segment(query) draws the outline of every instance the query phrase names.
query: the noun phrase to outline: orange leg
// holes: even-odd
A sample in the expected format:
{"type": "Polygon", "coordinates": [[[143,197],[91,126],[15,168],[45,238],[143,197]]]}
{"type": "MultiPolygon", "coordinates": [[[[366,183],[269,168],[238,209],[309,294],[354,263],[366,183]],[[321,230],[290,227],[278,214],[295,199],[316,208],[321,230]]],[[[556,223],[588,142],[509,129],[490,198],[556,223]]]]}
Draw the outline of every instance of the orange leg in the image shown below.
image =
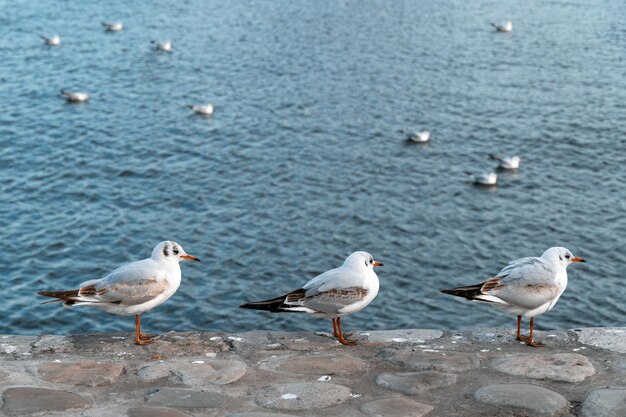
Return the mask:
{"type": "Polygon", "coordinates": [[[532,333],[533,335],[534,318],[534,317],[530,319],[529,341],[527,341],[527,345],[534,347],[542,347],[546,346],[543,343],[533,340],[532,333]]]}
{"type": "Polygon", "coordinates": [[[135,337],[135,341],[137,345],[144,345],[149,344],[153,342],[154,341],[150,340],[153,336],[148,334],[142,334],[141,331],[140,315],[136,313],[136,318],[135,322],[136,326],[135,337]]]}
{"type": "Polygon", "coordinates": [[[528,343],[529,339],[528,336],[525,336],[521,335],[521,321],[522,317],[523,316],[519,315],[517,317],[517,340],[519,340],[528,343]]]}
{"type": "Polygon", "coordinates": [[[334,337],[338,337],[338,333],[336,323],[336,319],[334,318],[332,319],[333,329],[333,335],[334,337]]]}
{"type": "Polygon", "coordinates": [[[335,336],[340,343],[344,345],[355,345],[357,341],[347,339],[343,334],[342,332],[341,325],[341,319],[340,317],[336,319],[333,319],[333,324],[336,320],[337,332],[335,336]]]}

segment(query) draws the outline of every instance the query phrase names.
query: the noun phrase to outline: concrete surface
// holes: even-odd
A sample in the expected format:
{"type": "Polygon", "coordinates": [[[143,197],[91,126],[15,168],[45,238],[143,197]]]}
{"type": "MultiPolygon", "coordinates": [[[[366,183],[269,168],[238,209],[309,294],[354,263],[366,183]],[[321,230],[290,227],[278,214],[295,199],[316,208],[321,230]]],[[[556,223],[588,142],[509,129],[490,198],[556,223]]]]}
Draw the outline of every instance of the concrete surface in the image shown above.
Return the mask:
{"type": "Polygon", "coordinates": [[[99,334],[64,336],[0,336],[0,414],[5,416],[164,417],[204,416],[219,417],[332,417],[420,417],[508,416],[626,417],[626,329],[595,328],[537,332],[536,337],[547,345],[543,348],[531,348],[515,340],[512,329],[472,329],[460,331],[412,330],[355,332],[358,346],[343,346],[325,334],[258,331],[239,334],[207,333],[167,333],[148,346],[135,346],[131,334],[99,334]]]}

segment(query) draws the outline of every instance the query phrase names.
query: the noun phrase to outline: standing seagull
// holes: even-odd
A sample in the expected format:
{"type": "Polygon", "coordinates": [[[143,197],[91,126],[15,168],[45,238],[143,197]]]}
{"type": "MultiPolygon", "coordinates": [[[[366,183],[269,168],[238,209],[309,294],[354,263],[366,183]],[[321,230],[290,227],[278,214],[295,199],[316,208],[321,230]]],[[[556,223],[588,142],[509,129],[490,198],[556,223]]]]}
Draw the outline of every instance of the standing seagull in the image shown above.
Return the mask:
{"type": "Polygon", "coordinates": [[[61,41],[61,40],[60,36],[56,35],[53,36],[48,38],[48,37],[41,35],[40,34],[40,38],[43,39],[46,45],[55,46],[56,46],[60,45],[61,41]]]}
{"type": "Polygon", "coordinates": [[[341,317],[359,311],[368,305],[376,296],[379,290],[379,280],[373,268],[384,264],[373,259],[372,255],[366,252],[359,251],[353,253],[346,259],[341,267],[327,271],[311,280],[301,288],[276,298],[263,301],[252,302],[239,306],[243,308],[263,310],[274,312],[305,312],[320,317],[332,319],[333,329],[333,336],[344,345],[355,345],[356,341],[345,338],[351,334],[343,335],[341,327],[341,317]]]}
{"type": "Polygon", "coordinates": [[[521,160],[520,156],[505,157],[501,157],[493,154],[489,154],[489,158],[499,162],[498,168],[502,170],[515,170],[519,168],[521,160]]]}
{"type": "Polygon", "coordinates": [[[69,102],[85,102],[89,100],[89,96],[87,93],[79,92],[70,92],[63,90],[61,90],[61,95],[65,96],[69,102]]]}
{"type": "Polygon", "coordinates": [[[561,247],[552,247],[547,250],[539,257],[527,257],[512,261],[495,276],[479,284],[442,290],[441,292],[475,301],[487,302],[496,307],[517,315],[517,339],[526,343],[530,346],[540,347],[545,345],[534,340],[532,335],[534,323],[534,317],[552,309],[565,289],[568,281],[566,268],[570,263],[585,262],[583,258],[575,257],[568,249],[561,247]],[[520,335],[521,316],[530,317],[530,329],[528,337],[520,335]]]}
{"type": "Polygon", "coordinates": [[[211,103],[204,105],[186,105],[187,108],[191,109],[194,113],[205,116],[212,116],[214,110],[214,106],[211,103]]]}
{"type": "Polygon", "coordinates": [[[121,22],[101,22],[102,26],[104,27],[106,31],[113,32],[119,32],[123,30],[123,23],[121,22]]]}
{"type": "Polygon", "coordinates": [[[172,41],[168,40],[164,42],[158,42],[154,40],[150,42],[155,45],[157,50],[163,51],[166,52],[171,52],[173,48],[172,41]]]}
{"type": "Polygon", "coordinates": [[[200,260],[194,256],[187,254],[180,245],[172,241],[163,241],[154,248],[150,258],[124,265],[115,270],[103,278],[84,282],[76,290],[53,292],[44,291],[38,292],[39,295],[56,298],[53,302],[63,302],[66,307],[83,305],[100,308],[110,313],[120,315],[135,315],[135,342],[139,345],[144,345],[152,342],[152,335],[142,334],[140,324],[140,314],[161,304],[171,297],[179,287],[181,279],[181,270],[178,262],[185,260],[200,260]]]}
{"type": "Polygon", "coordinates": [[[492,26],[496,28],[497,31],[502,32],[511,32],[513,27],[511,21],[509,21],[499,24],[495,23],[491,23],[492,26]]]}

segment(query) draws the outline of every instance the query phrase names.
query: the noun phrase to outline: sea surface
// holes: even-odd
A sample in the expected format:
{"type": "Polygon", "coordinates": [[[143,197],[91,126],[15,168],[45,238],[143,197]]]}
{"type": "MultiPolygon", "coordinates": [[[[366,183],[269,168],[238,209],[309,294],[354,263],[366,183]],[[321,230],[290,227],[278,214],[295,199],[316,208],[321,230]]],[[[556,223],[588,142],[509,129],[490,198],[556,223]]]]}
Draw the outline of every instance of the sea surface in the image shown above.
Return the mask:
{"type": "Polygon", "coordinates": [[[0,333],[25,334],[133,331],[133,319],[88,308],[63,308],[58,304],[41,305],[37,290],[71,290],[83,281],[101,277],[123,263],[148,257],[158,241],[173,239],[203,262],[181,264],[184,282],[169,301],[142,316],[145,331],[331,330],[330,321],[299,314],[274,314],[237,308],[246,301],[273,297],[297,288],[321,272],[341,265],[349,253],[363,249],[385,264],[378,271],[382,290],[370,306],[344,320],[344,329],[515,327],[515,318],[485,306],[439,293],[439,289],[484,281],[515,258],[540,255],[550,246],[564,246],[589,262],[569,267],[569,286],[554,309],[537,319],[539,329],[626,325],[626,168],[626,4],[621,0],[533,1],[245,0],[113,1],[0,1],[0,333]],[[522,156],[519,172],[501,174],[496,188],[473,187],[465,172],[489,171],[495,166],[488,153],[522,156]],[[58,94],[61,89],[84,91],[92,95],[88,104],[70,105],[58,94]],[[411,146],[404,139],[409,131],[430,129],[431,143],[411,146]],[[212,119],[192,114],[184,105],[209,102],[216,106],[212,119]],[[126,28],[122,33],[106,33],[99,23],[122,20],[126,28]],[[172,54],[154,51],[150,40],[173,40],[172,54]],[[512,20],[513,33],[496,33],[489,22],[512,20]],[[60,47],[46,47],[38,35],[61,35],[60,47]]]}

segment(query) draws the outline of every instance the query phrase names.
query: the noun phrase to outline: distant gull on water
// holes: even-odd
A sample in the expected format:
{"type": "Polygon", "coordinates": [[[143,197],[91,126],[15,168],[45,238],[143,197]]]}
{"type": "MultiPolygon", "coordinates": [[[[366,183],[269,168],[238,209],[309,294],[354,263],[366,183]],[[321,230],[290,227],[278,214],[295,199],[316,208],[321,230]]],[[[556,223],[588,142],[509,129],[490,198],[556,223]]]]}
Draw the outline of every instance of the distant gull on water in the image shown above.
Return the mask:
{"type": "Polygon", "coordinates": [[[119,32],[123,30],[123,26],[122,22],[101,22],[102,26],[104,27],[106,31],[113,32],[119,32]]]}
{"type": "Polygon", "coordinates": [[[61,94],[66,97],[68,101],[73,102],[84,102],[88,100],[90,98],[88,94],[83,92],[71,92],[63,90],[61,90],[61,94]]]}
{"type": "Polygon", "coordinates": [[[164,41],[166,42],[162,42],[154,41],[154,40],[150,42],[155,45],[156,49],[162,51],[167,52],[171,52],[173,48],[172,43],[170,40],[164,41]]]}
{"type": "Polygon", "coordinates": [[[502,32],[511,32],[513,27],[511,21],[506,21],[508,22],[500,23],[491,23],[492,26],[496,28],[497,31],[502,32]]]}
{"type": "Polygon", "coordinates": [[[205,105],[186,105],[187,108],[191,109],[194,113],[205,116],[210,116],[212,115],[214,110],[214,106],[210,103],[209,103],[205,105]]]}
{"type": "Polygon", "coordinates": [[[475,185],[495,185],[497,182],[497,174],[494,172],[485,173],[477,174],[472,174],[470,171],[465,173],[470,176],[472,180],[475,185]]]}
{"type": "Polygon", "coordinates": [[[407,136],[407,140],[412,142],[423,143],[428,142],[430,138],[430,132],[428,131],[420,131],[418,132],[413,132],[408,134],[407,136]]]}
{"type": "Polygon", "coordinates": [[[40,34],[40,38],[43,39],[46,45],[55,46],[56,46],[60,45],[61,41],[61,40],[60,36],[56,35],[52,36],[53,37],[48,37],[41,35],[40,34]]]}
{"type": "Polygon", "coordinates": [[[519,168],[521,160],[521,158],[517,156],[505,157],[501,157],[490,153],[489,158],[499,162],[498,168],[504,170],[515,170],[519,168]]]}

